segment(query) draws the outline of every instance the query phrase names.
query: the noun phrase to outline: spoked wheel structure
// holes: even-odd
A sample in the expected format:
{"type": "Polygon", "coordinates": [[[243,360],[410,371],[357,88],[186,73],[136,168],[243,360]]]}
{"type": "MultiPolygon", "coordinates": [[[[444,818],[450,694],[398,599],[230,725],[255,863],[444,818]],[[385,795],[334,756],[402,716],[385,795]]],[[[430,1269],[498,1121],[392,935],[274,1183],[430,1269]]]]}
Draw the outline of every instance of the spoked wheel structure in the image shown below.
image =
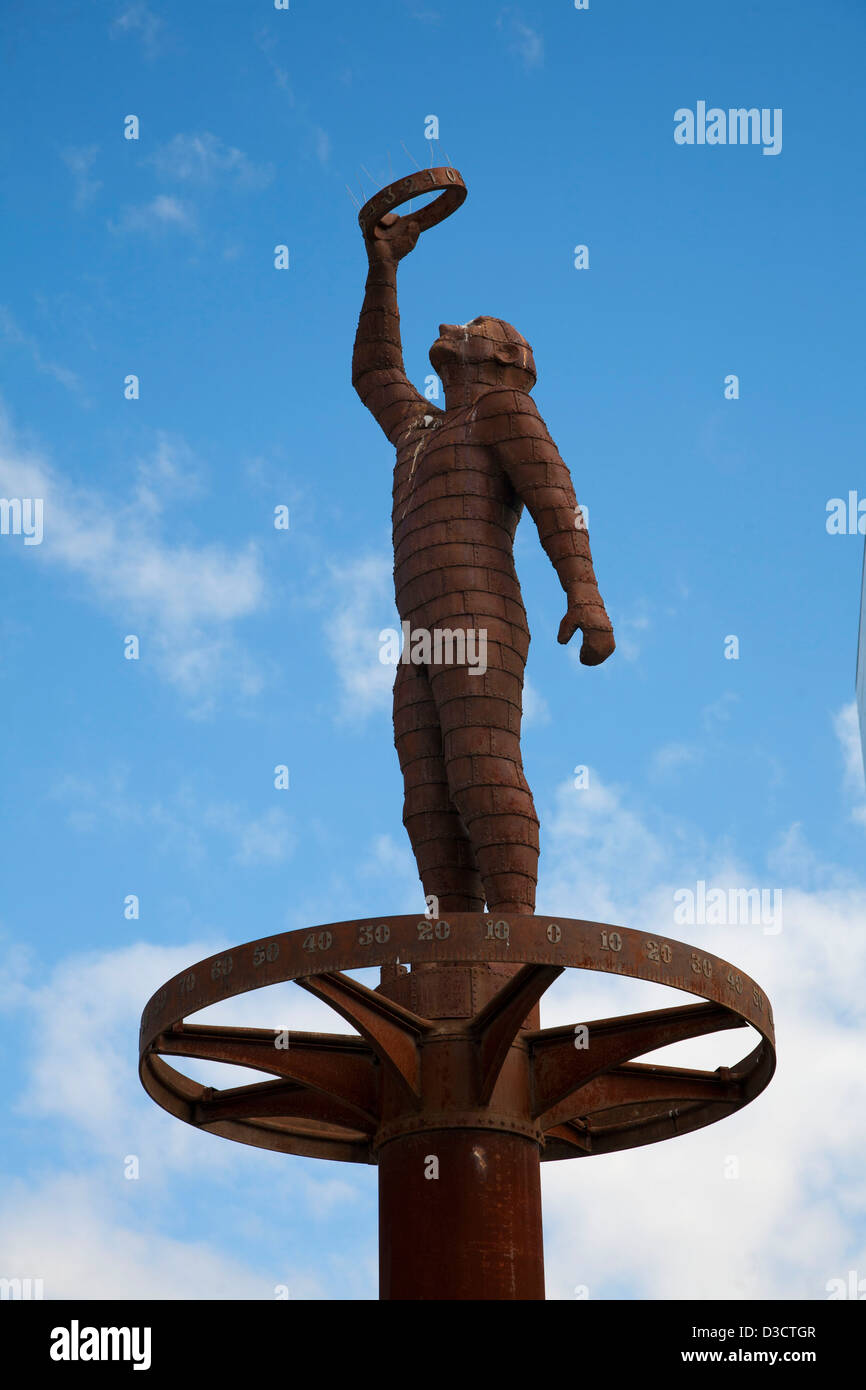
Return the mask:
{"type": "Polygon", "coordinates": [[[756,982],[726,962],[691,946],[620,927],[572,919],[524,916],[503,920],[480,914],[453,914],[448,921],[410,916],[361,919],[263,938],[199,962],[158,989],[143,1011],[140,1039],[140,1076],[151,1097],[180,1119],[228,1139],[303,1156],[379,1165],[380,1297],[384,1299],[542,1299],[544,1295],[539,1162],[611,1153],[687,1133],[732,1114],[765,1089],[775,1065],[772,1010],[756,982]],[[681,1006],[541,1030],[538,999],[565,968],[602,971],[658,982],[700,998],[681,1006]],[[246,991],[291,980],[325,1002],[357,1030],[357,1036],[188,1024],[190,1014],[246,991]],[[632,1059],[685,1039],[748,1025],[761,1036],[757,1046],[735,1066],[708,1071],[644,1064],[632,1059]],[[250,1067],[274,1079],[219,1091],[196,1083],[168,1064],[166,1057],[196,1058],[250,1067]],[[343,972],[381,966],[381,984],[372,990],[343,972]]]}

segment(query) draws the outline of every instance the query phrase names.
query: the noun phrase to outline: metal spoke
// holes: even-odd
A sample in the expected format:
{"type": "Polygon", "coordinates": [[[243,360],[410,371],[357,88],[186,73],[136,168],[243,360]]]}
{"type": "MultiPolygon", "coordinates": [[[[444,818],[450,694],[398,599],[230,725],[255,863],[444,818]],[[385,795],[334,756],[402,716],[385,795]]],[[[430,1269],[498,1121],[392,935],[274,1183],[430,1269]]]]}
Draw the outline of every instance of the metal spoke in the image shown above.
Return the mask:
{"type": "Polygon", "coordinates": [[[361,1113],[357,1108],[344,1104],[318,1092],[284,1081],[270,1081],[242,1087],[215,1091],[206,1088],[204,1095],[193,1107],[193,1123],[205,1127],[217,1121],[229,1120],[302,1119],[350,1130],[354,1133],[374,1133],[377,1123],[376,1115],[361,1113]]]}
{"type": "Polygon", "coordinates": [[[533,1113],[545,1129],[561,1114],[560,1104],[597,1076],[634,1057],[680,1041],[713,1032],[745,1026],[742,1019],[723,1006],[712,1003],[699,1003],[615,1018],[596,1020],[587,1024],[588,1045],[585,1049],[577,1047],[575,1027],[569,1026],[535,1032],[528,1036],[532,1059],[533,1113]]]}
{"type": "Polygon", "coordinates": [[[470,1028],[479,1045],[481,1075],[478,1100],[482,1104],[488,1104],[505,1058],[525,1019],[549,986],[563,972],[562,967],[543,965],[526,965],[513,976],[488,1002],[472,1021],[470,1028]]]}
{"type": "Polygon", "coordinates": [[[279,1048],[275,1045],[281,1031],[182,1024],[159,1036],[154,1049],[161,1054],[196,1058],[253,1068],[296,1083],[351,1106],[362,1116],[373,1116],[378,1110],[379,1073],[374,1052],[362,1039],[340,1034],[287,1033],[287,1048],[279,1048]]]}
{"type": "Polygon", "coordinates": [[[420,1098],[420,1064],[417,1040],[432,1028],[431,1022],[415,1014],[341,972],[329,972],[318,975],[298,978],[296,983],[318,998],[329,1004],[358,1030],[401,1086],[416,1100],[420,1098]]]}

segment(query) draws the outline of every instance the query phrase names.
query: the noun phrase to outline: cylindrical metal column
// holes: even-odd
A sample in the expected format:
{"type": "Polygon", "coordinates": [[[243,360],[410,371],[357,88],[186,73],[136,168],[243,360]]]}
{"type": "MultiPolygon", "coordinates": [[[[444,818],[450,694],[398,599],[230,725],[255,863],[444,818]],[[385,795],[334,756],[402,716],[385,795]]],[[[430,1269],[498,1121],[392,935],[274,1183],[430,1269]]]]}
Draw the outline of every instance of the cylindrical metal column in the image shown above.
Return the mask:
{"type": "Polygon", "coordinates": [[[518,1134],[493,1129],[453,1129],[407,1134],[385,1143],[379,1151],[379,1212],[380,1300],[544,1300],[544,1288],[539,1147],[534,1141],[518,1134]]]}

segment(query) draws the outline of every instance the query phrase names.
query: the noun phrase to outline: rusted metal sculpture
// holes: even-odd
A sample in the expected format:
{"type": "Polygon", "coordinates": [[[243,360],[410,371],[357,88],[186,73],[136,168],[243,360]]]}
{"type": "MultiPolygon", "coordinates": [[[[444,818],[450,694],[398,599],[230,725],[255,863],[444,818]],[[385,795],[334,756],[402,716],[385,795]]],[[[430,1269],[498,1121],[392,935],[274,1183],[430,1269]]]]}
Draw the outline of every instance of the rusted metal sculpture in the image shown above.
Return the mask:
{"type": "Polygon", "coordinates": [[[353,382],[397,449],[393,513],[397,604],[410,641],[420,632],[419,659],[398,666],[394,706],[395,740],[405,783],[404,818],[430,907],[424,917],[369,918],[267,937],[198,963],[154,994],[142,1017],[140,1075],[150,1095],[179,1118],[223,1137],[288,1153],[379,1165],[381,1299],[542,1299],[544,1295],[539,1162],[609,1153],[690,1132],[736,1111],[767,1086],[775,1065],[772,1010],[759,986],[726,962],[679,942],[605,924],[534,915],[539,826],[520,759],[521,690],[529,636],[511,553],[521,507],[527,505],[567,596],[559,641],[583,630],[583,664],[601,663],[615,649],[569,475],[528,393],[536,378],[531,348],[511,326],[490,318],[442,328],[430,356],[446,388],[444,412],[416,393],[402,370],[395,267],[424,230],[458,207],[466,191],[456,170],[434,168],[383,190],[359,215],[371,263],[353,363],[353,382]],[[540,1029],[538,1003],[545,990],[567,967],[617,973],[682,989],[703,1002],[561,1028],[540,1029]],[[289,1033],[268,1030],[189,1025],[187,1017],[230,996],[291,979],[350,1021],[357,1035],[289,1033]],[[761,1039],[736,1067],[708,1071],[636,1063],[634,1059],[677,1041],[749,1024],[761,1039]],[[176,1056],[223,1061],[265,1072],[273,1079],[220,1091],[192,1082],[163,1059],[176,1056]],[[440,195],[417,213],[400,219],[388,210],[431,189],[440,195]],[[471,634],[485,633],[486,670],[466,660],[471,634]],[[381,983],[373,991],[344,972],[381,966],[381,983]],[[444,630],[462,661],[434,643],[444,630]]]}
{"type": "Polygon", "coordinates": [[[525,504],[568,599],[558,638],[566,643],[579,627],[584,632],[581,660],[590,665],[603,661],[614,649],[612,629],[599,593],[586,532],[569,474],[531,398],[536,372],[531,347],[511,325],[485,316],[460,326],[443,324],[429,356],[445,387],[445,411],[433,405],[407,380],[402,357],[396,284],[398,261],[411,251],[419,237],[420,221],[390,213],[377,222],[362,221],[370,265],[353,356],[353,384],[396,449],[392,518],[396,602],[405,631],[430,635],[430,659],[399,664],[394,689],[394,732],[404,783],[404,818],[425,892],[447,913],[488,909],[499,916],[534,912],[538,854],[538,819],[522,766],[520,743],[523,680],[530,636],[513,560],[513,537],[525,504]],[[444,658],[481,647],[482,633],[486,667],[444,658]],[[437,662],[435,636],[459,633],[462,643],[440,644],[437,662]]]}

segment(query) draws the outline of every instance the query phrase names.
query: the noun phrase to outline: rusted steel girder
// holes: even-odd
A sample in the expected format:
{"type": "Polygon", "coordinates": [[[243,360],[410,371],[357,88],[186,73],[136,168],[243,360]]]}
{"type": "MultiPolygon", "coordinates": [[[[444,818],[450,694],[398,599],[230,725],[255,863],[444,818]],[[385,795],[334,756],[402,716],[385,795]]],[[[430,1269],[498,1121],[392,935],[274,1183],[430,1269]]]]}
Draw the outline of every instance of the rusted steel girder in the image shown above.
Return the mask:
{"type": "Polygon", "coordinates": [[[768,1084],[775,1065],[772,1008],[756,983],[721,959],[676,941],[599,923],[531,916],[500,920],[467,912],[441,922],[411,917],[361,919],[264,938],[200,962],[163,985],[144,1009],[140,1039],[140,1075],[150,1095],[178,1118],[226,1138],[299,1155],[379,1164],[380,1297],[394,1299],[538,1299],[544,1297],[539,1162],[613,1152],[689,1132],[735,1112],[768,1084]],[[703,1002],[585,1023],[580,1046],[574,1026],[539,1029],[538,1000],[567,967],[605,971],[650,980],[700,996],[703,1002]],[[289,1032],[287,1048],[276,1046],[279,1031],[186,1024],[186,1017],[236,994],[290,979],[326,1002],[357,1029],[357,1036],[289,1032]],[[636,1063],[633,1059],[678,1041],[749,1024],[761,1035],[758,1046],[733,1067],[707,1071],[636,1063]],[[194,1083],[162,1059],[170,1055],[216,1060],[268,1073],[275,1079],[220,1091],[194,1083]],[[373,991],[343,972],[382,966],[382,983],[373,991]]]}

